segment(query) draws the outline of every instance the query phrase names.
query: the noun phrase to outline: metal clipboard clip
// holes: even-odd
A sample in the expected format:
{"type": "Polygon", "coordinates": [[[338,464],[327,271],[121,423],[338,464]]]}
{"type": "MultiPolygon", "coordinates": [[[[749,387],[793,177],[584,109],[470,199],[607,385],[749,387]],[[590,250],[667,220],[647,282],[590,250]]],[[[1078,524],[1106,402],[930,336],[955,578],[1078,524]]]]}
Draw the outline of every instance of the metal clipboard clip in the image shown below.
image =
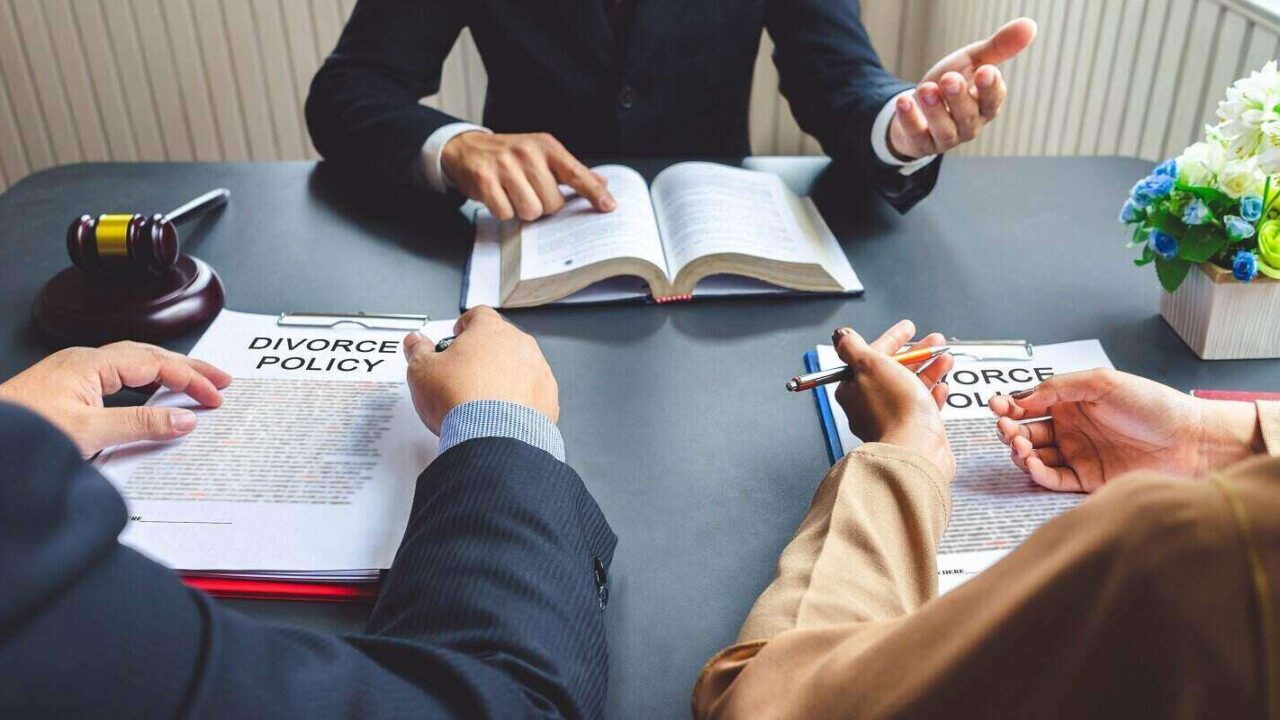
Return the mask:
{"type": "MultiPolygon", "coordinates": [[[[999,362],[1019,362],[1034,360],[1034,346],[1026,340],[961,340],[954,338],[947,338],[944,351],[949,355],[971,358],[978,361],[999,362]]],[[[907,348],[915,347],[913,342],[907,348]]]]}
{"type": "Polygon", "coordinates": [[[1005,361],[1012,362],[1029,361],[1034,359],[1034,346],[1026,340],[961,340],[949,338],[946,343],[950,353],[954,356],[960,356],[972,358],[981,361],[1005,361]]]}
{"type": "Polygon", "coordinates": [[[276,325],[284,327],[307,327],[334,328],[344,325],[354,325],[371,330],[396,330],[411,331],[421,329],[431,318],[427,315],[408,314],[354,313],[324,313],[293,312],[280,314],[276,325]]]}

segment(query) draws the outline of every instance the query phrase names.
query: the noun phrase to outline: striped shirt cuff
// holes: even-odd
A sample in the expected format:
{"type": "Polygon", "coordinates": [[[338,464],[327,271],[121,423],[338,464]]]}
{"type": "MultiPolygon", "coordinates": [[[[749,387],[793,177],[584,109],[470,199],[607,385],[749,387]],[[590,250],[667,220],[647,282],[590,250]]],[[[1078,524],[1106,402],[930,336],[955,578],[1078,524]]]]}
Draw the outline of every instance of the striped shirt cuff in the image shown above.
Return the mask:
{"type": "Polygon", "coordinates": [[[441,455],[454,446],[472,439],[487,437],[504,437],[519,440],[550,454],[562,462],[566,461],[563,440],[556,425],[545,415],[529,407],[509,402],[493,400],[478,400],[455,406],[445,417],[441,427],[439,449],[441,455]]]}

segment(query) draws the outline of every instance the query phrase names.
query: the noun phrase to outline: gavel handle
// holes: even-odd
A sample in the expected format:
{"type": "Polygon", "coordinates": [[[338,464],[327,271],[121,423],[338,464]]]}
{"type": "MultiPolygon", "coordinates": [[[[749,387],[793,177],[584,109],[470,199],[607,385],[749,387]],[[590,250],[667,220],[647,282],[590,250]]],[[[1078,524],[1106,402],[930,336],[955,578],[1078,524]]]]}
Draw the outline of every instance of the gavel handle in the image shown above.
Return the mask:
{"type": "Polygon", "coordinates": [[[218,188],[198,197],[164,215],[166,220],[176,225],[199,216],[209,211],[225,205],[230,197],[230,190],[223,188],[218,188]]]}

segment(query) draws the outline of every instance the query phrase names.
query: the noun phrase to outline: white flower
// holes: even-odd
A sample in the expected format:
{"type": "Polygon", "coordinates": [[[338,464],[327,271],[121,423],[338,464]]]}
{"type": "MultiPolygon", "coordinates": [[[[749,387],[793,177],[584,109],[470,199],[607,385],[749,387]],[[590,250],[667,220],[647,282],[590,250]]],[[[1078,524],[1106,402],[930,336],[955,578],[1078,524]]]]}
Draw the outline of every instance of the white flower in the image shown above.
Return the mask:
{"type": "Polygon", "coordinates": [[[1187,185],[1210,186],[1214,185],[1217,177],[1222,170],[1225,160],[1225,155],[1221,144],[1214,142],[1198,142],[1187,148],[1176,160],[1179,173],[1179,180],[1187,185]]]}
{"type": "Polygon", "coordinates": [[[1240,159],[1251,157],[1272,147],[1280,147],[1280,72],[1275,61],[1270,61],[1261,69],[1235,82],[1226,92],[1225,99],[1219,103],[1217,114],[1221,121],[1215,131],[1227,145],[1228,153],[1240,159]]]}
{"type": "Polygon", "coordinates": [[[1280,147],[1270,146],[1258,154],[1256,158],[1258,169],[1267,175],[1275,176],[1280,174],[1280,147]]]}
{"type": "Polygon", "coordinates": [[[1233,199],[1237,199],[1247,194],[1260,195],[1265,178],[1257,168],[1257,160],[1251,157],[1244,159],[1231,159],[1227,161],[1218,176],[1219,189],[1233,199]]]}

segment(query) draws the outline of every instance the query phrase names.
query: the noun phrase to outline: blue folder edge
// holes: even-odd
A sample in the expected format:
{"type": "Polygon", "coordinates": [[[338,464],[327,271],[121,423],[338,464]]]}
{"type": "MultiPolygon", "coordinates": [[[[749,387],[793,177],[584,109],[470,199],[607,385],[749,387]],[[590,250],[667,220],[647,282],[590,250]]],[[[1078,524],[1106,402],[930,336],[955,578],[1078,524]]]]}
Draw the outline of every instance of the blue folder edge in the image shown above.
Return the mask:
{"type": "MultiPolygon", "coordinates": [[[[820,421],[824,435],[830,462],[834,464],[843,454],[841,450],[840,438],[824,385],[813,390],[820,421]]],[[[816,350],[805,352],[803,360],[807,372],[817,372],[820,368],[816,350]]]]}

